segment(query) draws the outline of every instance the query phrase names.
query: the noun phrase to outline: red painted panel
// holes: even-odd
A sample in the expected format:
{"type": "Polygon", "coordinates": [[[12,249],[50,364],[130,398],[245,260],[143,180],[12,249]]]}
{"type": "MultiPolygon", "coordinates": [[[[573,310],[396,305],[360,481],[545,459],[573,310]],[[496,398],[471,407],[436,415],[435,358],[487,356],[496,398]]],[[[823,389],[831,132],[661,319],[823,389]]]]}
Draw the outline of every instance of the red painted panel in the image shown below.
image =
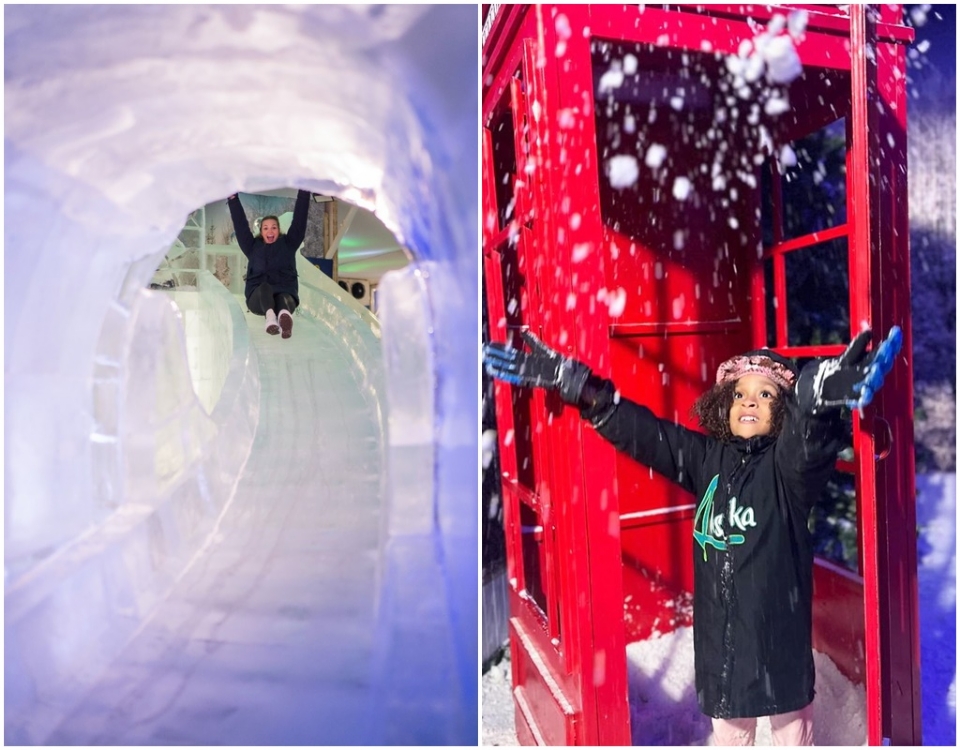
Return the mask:
{"type": "MultiPolygon", "coordinates": [[[[511,180],[516,201],[513,227],[489,229],[487,193],[497,189],[484,174],[485,273],[495,340],[514,338],[525,324],[549,343],[615,380],[623,394],[647,404],[659,415],[685,422],[692,402],[712,382],[717,364],[729,355],[766,342],[766,294],[786,301],[785,252],[802,240],[774,251],[773,289],[766,288],[760,261],[759,191],[743,189],[735,201],[722,201],[700,168],[710,163],[708,146],[715,107],[692,105],[677,114],[662,106],[643,136],[668,144],[671,158],[657,174],[643,164],[644,144],[621,129],[615,149],[610,135],[614,117],[592,98],[605,61],[591,57],[591,41],[602,37],[635,54],[651,77],[636,110],[638,122],[653,111],[642,99],[689,68],[715,82],[724,72],[713,52],[732,52],[784,6],[542,6],[505,7],[485,45],[483,123],[493,124],[498,108],[511,107],[517,166],[511,180]],[[634,187],[613,189],[605,171],[610,153],[639,153],[641,175],[634,187]],[[616,290],[624,290],[622,309],[607,310],[616,290]],[[690,197],[677,197],[677,181],[689,180],[690,197]],[[574,33],[561,39],[562,19],[574,33]]],[[[511,598],[519,740],[595,744],[630,742],[624,643],[690,622],[685,605],[692,582],[691,521],[693,498],[615,452],[555,398],[497,386],[498,416],[514,429],[506,470],[505,511],[516,579],[511,598]],[[523,595],[524,567],[541,567],[541,610],[523,595]],[[522,507],[532,508],[542,527],[535,545],[522,535],[518,518],[522,507]]],[[[880,6],[882,26],[868,27],[861,11],[817,6],[798,50],[806,72],[790,85],[791,112],[766,123],[777,143],[792,140],[846,115],[848,123],[848,216],[858,218],[838,230],[849,234],[852,329],[867,319],[880,332],[897,322],[909,337],[909,299],[904,284],[884,296],[872,295],[881,269],[909,279],[903,159],[905,123],[902,46],[884,41],[909,38],[894,7],[880,6]],[[889,106],[882,118],[864,106],[872,86],[889,106]],[[864,63],[865,34],[880,42],[875,62],[864,63]],[[872,168],[883,179],[863,179],[872,168]],[[852,32],[855,55],[847,53],[852,32]]],[[[855,463],[866,583],[818,564],[815,573],[815,642],[851,677],[866,680],[871,738],[919,739],[915,559],[908,533],[913,523],[909,365],[855,424],[855,463]],[[888,424],[895,440],[877,469],[873,435],[888,424]],[[910,645],[902,654],[891,647],[897,638],[910,645]]],[[[785,349],[788,309],[777,307],[776,326],[782,352],[794,356],[836,354],[837,346],[785,349]]],[[[732,158],[756,152],[752,127],[722,133],[732,158]]]]}
{"type": "MultiPolygon", "coordinates": [[[[907,99],[904,85],[894,76],[878,75],[878,93],[884,105],[877,117],[878,137],[874,147],[882,192],[875,197],[877,217],[874,273],[876,289],[883,283],[883,293],[870,300],[876,330],[885,331],[895,323],[904,331],[904,346],[900,364],[893,370],[874,407],[878,446],[887,429],[892,437],[888,454],[876,461],[878,505],[885,541],[881,551],[880,573],[886,605],[881,612],[885,700],[889,707],[888,734],[893,744],[920,744],[922,727],[917,572],[915,484],[913,450],[912,351],[910,317],[910,274],[908,217],[906,175],[906,133],[907,99]]],[[[904,70],[906,52],[901,45],[877,44],[877,62],[879,70],[904,70]]]]}
{"type": "Polygon", "coordinates": [[[813,634],[813,645],[815,649],[829,656],[846,677],[857,684],[864,684],[866,678],[864,666],[865,650],[863,592],[863,583],[860,577],[821,559],[816,559],[814,569],[813,634]]]}
{"type": "Polygon", "coordinates": [[[654,525],[634,527],[623,531],[624,623],[627,642],[649,639],[654,633],[667,634],[680,627],[692,625],[692,510],[685,520],[674,522],[661,522],[654,525]]]}
{"type": "Polygon", "coordinates": [[[535,635],[517,618],[510,618],[511,641],[520,647],[514,650],[512,665],[518,708],[518,718],[522,717],[530,732],[539,744],[556,745],[578,745],[577,726],[578,707],[571,700],[575,695],[569,695],[561,686],[562,677],[551,670],[547,659],[543,658],[543,647],[535,643],[535,635]]]}

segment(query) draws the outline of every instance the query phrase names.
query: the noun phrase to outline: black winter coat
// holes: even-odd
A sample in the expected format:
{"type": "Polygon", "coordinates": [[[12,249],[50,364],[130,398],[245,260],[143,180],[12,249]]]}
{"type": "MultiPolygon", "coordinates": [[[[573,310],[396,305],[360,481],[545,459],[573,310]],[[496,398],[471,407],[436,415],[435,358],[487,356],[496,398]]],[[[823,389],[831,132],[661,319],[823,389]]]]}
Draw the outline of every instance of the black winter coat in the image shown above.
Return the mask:
{"type": "Polygon", "coordinates": [[[785,395],[787,408],[781,435],[722,441],[656,417],[649,409],[623,398],[615,402],[612,383],[607,382],[595,406],[583,412],[600,434],[624,452],[695,495],[698,502],[693,535],[694,573],[694,641],[696,686],[700,710],[714,718],[740,718],[773,715],[802,709],[813,700],[815,675],[811,644],[813,552],[807,521],[832,471],[841,442],[840,419],[835,415],[814,417],[800,407],[792,394],[785,395]]]}
{"type": "Polygon", "coordinates": [[[248,261],[248,265],[244,297],[248,300],[255,289],[265,282],[269,282],[275,293],[291,293],[299,306],[298,287],[298,277],[296,267],[296,253],[305,236],[310,193],[301,189],[297,195],[292,222],[286,234],[281,234],[275,242],[269,245],[260,238],[254,238],[238,196],[227,200],[238,242],[248,261]]]}

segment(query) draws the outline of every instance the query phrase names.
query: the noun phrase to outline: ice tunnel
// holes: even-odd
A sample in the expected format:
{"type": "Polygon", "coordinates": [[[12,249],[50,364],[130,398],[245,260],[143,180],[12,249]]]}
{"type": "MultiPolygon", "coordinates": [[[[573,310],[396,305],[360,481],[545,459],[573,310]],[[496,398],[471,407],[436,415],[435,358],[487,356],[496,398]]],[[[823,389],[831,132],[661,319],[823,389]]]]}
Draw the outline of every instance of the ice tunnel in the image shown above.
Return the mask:
{"type": "Polygon", "coordinates": [[[478,291],[476,6],[24,6],[5,7],[5,443],[5,740],[15,744],[473,744],[477,743],[478,291]],[[414,255],[414,262],[380,281],[379,322],[340,295],[332,282],[302,265],[301,304],[292,341],[271,337],[220,282],[200,272],[193,292],[176,301],[147,285],[192,210],[231,194],[292,187],[335,196],[372,210],[414,255]]]}

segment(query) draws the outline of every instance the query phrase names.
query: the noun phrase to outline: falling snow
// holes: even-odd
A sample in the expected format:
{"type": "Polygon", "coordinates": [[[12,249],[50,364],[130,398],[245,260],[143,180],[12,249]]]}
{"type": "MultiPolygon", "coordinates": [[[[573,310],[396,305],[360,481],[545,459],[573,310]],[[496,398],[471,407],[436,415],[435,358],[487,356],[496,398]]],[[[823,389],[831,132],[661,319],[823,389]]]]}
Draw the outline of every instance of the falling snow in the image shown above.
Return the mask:
{"type": "Polygon", "coordinates": [[[674,183],[672,193],[674,198],[680,201],[684,201],[690,193],[692,186],[690,180],[685,177],[677,177],[674,183]]]}
{"type": "Polygon", "coordinates": [[[600,94],[620,87],[624,81],[624,72],[619,61],[614,61],[611,67],[601,78],[598,86],[600,94]]]}
{"type": "Polygon", "coordinates": [[[616,189],[623,189],[635,184],[639,176],[639,169],[636,158],[631,155],[618,155],[610,158],[607,163],[606,167],[607,173],[611,186],[616,189]]]}
{"type": "Polygon", "coordinates": [[[572,262],[579,263],[586,259],[592,252],[593,248],[592,243],[580,243],[573,246],[572,258],[572,262]]]}
{"type": "Polygon", "coordinates": [[[570,130],[574,128],[576,124],[576,116],[574,110],[567,108],[563,108],[558,113],[558,124],[561,129],[570,130]]]}
{"type": "Polygon", "coordinates": [[[627,299],[627,292],[622,288],[617,288],[616,290],[610,291],[602,289],[597,292],[597,300],[606,304],[611,317],[620,317],[624,311],[627,299]]]}
{"type": "Polygon", "coordinates": [[[496,449],[496,443],[497,435],[495,430],[491,429],[484,431],[482,435],[482,452],[483,468],[488,469],[496,449]]]}
{"type": "Polygon", "coordinates": [[[665,147],[659,144],[654,143],[647,149],[644,164],[652,169],[656,169],[661,166],[667,155],[667,151],[665,147]]]}
{"type": "Polygon", "coordinates": [[[789,144],[785,144],[781,149],[779,155],[779,160],[781,167],[787,168],[796,166],[798,162],[796,155],[793,149],[789,144]]]}

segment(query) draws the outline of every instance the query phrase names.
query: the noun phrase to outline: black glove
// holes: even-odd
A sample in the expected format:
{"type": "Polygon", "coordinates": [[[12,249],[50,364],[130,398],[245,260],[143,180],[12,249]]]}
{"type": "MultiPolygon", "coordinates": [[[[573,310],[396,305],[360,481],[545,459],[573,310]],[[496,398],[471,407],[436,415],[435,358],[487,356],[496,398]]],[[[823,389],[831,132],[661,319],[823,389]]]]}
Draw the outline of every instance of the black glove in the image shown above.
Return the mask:
{"type": "Polygon", "coordinates": [[[498,343],[485,344],[483,348],[485,370],[493,377],[517,386],[528,387],[539,387],[558,391],[561,399],[568,404],[579,404],[585,383],[591,374],[590,368],[581,362],[564,356],[548,347],[528,330],[520,334],[532,351],[526,352],[498,343]]]}
{"type": "Polygon", "coordinates": [[[900,327],[894,326],[884,341],[870,353],[865,352],[871,337],[871,330],[863,331],[854,339],[840,357],[816,360],[807,364],[799,376],[797,386],[797,396],[801,405],[814,415],[823,409],[845,407],[857,409],[867,406],[883,384],[885,377],[889,372],[902,345],[902,333],[900,327]]]}

